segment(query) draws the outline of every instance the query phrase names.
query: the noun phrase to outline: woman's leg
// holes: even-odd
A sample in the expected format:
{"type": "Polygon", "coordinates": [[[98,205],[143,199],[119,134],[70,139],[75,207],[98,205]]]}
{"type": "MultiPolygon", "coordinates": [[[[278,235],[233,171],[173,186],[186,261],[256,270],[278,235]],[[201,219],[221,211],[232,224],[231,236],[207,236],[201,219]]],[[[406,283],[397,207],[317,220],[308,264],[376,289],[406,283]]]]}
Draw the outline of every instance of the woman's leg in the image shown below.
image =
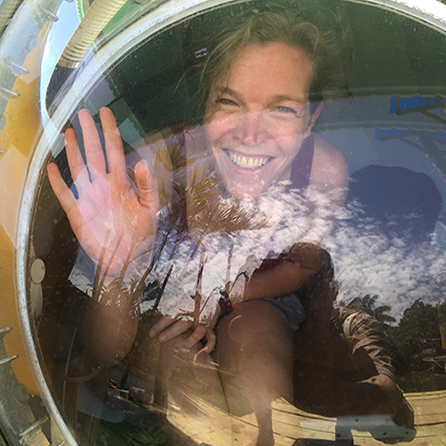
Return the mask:
{"type": "Polygon", "coordinates": [[[289,328],[285,318],[281,313],[268,303],[260,301],[249,301],[243,303],[239,306],[219,324],[217,331],[217,360],[220,366],[220,374],[230,412],[236,415],[240,415],[246,412],[246,404],[240,396],[246,392],[258,423],[259,434],[256,445],[261,446],[270,446],[274,444],[272,425],[272,413],[271,404],[275,399],[282,397],[292,402],[293,395],[292,374],[292,345],[289,328]]]}

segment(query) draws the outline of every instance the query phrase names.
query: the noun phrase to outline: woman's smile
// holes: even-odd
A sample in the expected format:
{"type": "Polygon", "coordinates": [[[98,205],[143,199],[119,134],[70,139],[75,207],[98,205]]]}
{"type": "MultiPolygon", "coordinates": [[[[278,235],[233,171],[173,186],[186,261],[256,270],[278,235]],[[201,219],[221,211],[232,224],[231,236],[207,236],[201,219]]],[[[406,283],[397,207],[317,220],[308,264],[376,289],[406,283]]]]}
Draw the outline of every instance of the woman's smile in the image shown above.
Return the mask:
{"type": "Polygon", "coordinates": [[[260,169],[270,161],[272,160],[272,157],[259,156],[249,155],[244,155],[231,150],[227,150],[226,153],[232,162],[238,167],[250,171],[254,171],[260,169]]]}

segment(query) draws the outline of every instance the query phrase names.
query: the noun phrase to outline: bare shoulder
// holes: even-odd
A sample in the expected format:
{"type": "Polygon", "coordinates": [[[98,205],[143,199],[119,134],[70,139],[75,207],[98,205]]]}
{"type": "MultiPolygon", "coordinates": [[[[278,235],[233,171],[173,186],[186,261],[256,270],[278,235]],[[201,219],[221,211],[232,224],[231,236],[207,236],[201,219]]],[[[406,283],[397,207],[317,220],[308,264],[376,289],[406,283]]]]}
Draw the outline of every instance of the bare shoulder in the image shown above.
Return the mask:
{"type": "Polygon", "coordinates": [[[321,185],[326,189],[346,188],[348,184],[349,172],[348,166],[344,156],[338,148],[326,139],[317,134],[314,134],[314,148],[315,148],[310,180],[310,184],[321,185]]]}

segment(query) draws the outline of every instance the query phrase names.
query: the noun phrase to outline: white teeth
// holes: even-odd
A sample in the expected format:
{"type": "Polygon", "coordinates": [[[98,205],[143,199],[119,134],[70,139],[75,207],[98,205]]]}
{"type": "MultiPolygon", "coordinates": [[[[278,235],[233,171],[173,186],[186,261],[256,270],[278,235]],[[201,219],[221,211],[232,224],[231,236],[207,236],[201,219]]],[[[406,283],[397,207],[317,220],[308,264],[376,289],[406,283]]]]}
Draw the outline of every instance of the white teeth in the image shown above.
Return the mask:
{"type": "Polygon", "coordinates": [[[237,155],[234,153],[228,150],[227,153],[231,160],[238,166],[242,168],[250,169],[254,169],[259,168],[266,164],[269,160],[269,157],[255,158],[251,158],[247,159],[246,157],[237,155]]]}

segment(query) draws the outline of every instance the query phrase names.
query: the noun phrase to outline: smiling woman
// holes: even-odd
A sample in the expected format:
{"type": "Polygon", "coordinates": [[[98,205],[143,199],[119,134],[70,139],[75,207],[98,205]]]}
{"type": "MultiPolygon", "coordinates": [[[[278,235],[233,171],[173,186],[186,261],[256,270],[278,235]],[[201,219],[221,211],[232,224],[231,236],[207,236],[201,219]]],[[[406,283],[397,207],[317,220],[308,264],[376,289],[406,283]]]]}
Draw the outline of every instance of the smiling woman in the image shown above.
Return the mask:
{"type": "Polygon", "coordinates": [[[278,181],[291,181],[292,186],[304,188],[310,184],[323,185],[326,191],[345,187],[348,176],[348,169],[341,152],[322,138],[307,140],[321,111],[322,104],[315,108],[310,106],[309,99],[322,94],[333,80],[334,72],[327,76],[328,66],[332,65],[333,54],[328,54],[328,46],[321,31],[314,25],[299,18],[290,20],[279,14],[255,14],[239,27],[226,30],[224,36],[206,62],[202,76],[210,84],[204,121],[208,143],[227,188],[233,195],[241,198],[254,197],[278,181]],[[305,145],[304,151],[310,152],[294,163],[296,156],[305,145]],[[329,165],[332,172],[326,171],[329,165]]]}
{"type": "MultiPolygon", "coordinates": [[[[207,138],[218,168],[224,179],[227,189],[234,195],[241,198],[248,197],[254,198],[277,181],[302,181],[293,170],[293,162],[304,144],[304,140],[310,136],[312,128],[321,110],[321,106],[311,115],[308,101],[309,89],[313,75],[311,64],[301,49],[279,42],[271,42],[262,46],[257,44],[247,45],[238,55],[230,67],[228,76],[216,79],[211,89],[205,122],[207,138]]],[[[327,188],[345,187],[348,176],[348,169],[340,151],[329,144],[318,139],[314,149],[315,164],[310,159],[311,171],[300,173],[307,176],[309,184],[325,184],[327,188]],[[326,162],[320,157],[337,161],[332,166],[335,175],[326,175],[327,171],[321,172],[326,162]]],[[[297,165],[296,170],[303,166],[297,165]]]]}
{"type": "MultiPolygon", "coordinates": [[[[317,71],[315,60],[308,57],[301,34],[299,41],[292,41],[293,30],[303,28],[300,20],[294,24],[282,15],[265,11],[242,21],[234,34],[246,34],[246,42],[236,50],[225,71],[212,81],[203,124],[184,133],[167,137],[185,146],[176,149],[186,153],[186,183],[181,185],[185,190],[194,190],[199,182],[219,177],[209,189],[215,194],[207,204],[212,210],[209,214],[210,220],[243,206],[243,201],[256,199],[276,187],[299,193],[305,204],[307,189],[312,191],[314,211],[300,215],[296,227],[302,228],[312,222],[313,234],[319,232],[320,240],[328,236],[326,222],[334,218],[327,215],[327,209],[342,205],[346,195],[348,168],[341,152],[323,138],[310,136],[321,106],[310,116],[309,94],[317,71]],[[313,224],[321,208],[326,217],[323,225],[313,224]],[[261,43],[251,43],[258,32],[265,34],[261,43]],[[279,36],[270,31],[281,28],[283,33],[279,36]],[[203,156],[210,163],[206,169],[202,162],[203,156]]],[[[125,171],[125,157],[117,126],[110,109],[104,108],[99,112],[106,146],[102,152],[98,134],[91,118],[85,110],[78,112],[85,150],[85,162],[72,129],[65,131],[67,161],[78,196],[68,188],[55,164],[50,164],[48,171],[51,186],[66,213],[73,231],[87,255],[96,263],[96,277],[92,300],[87,305],[80,330],[88,350],[102,367],[109,367],[126,356],[137,334],[139,305],[146,275],[135,279],[135,271],[139,272],[156,257],[154,242],[158,222],[157,217],[164,192],[171,196],[177,187],[178,166],[168,166],[167,178],[157,177],[163,171],[155,166],[164,150],[163,141],[147,144],[147,138],[138,152],[143,159],[136,164],[133,172],[138,195],[133,190],[125,171]],[[124,301],[121,290],[133,280],[140,282],[124,301]],[[110,284],[111,288],[103,292],[103,284],[110,284]]],[[[218,308],[206,325],[200,323],[203,273],[207,241],[203,235],[210,232],[194,214],[197,203],[193,193],[183,197],[188,227],[175,230],[189,236],[201,250],[193,312],[182,310],[176,317],[166,315],[151,328],[149,335],[167,347],[178,343],[194,350],[202,340],[207,343],[200,352],[210,354],[217,341],[222,373],[240,377],[258,422],[258,438],[253,444],[269,446],[274,444],[272,425],[272,401],[280,396],[292,402],[292,346],[290,339],[305,317],[300,297],[296,293],[310,277],[322,268],[318,260],[313,270],[305,264],[290,269],[283,287],[270,288],[265,283],[266,294],[256,292],[248,299],[246,290],[243,301],[249,301],[249,306],[239,303],[237,313],[241,318],[243,336],[233,344],[222,340],[233,336],[231,324],[223,323],[217,331],[217,340],[213,331],[217,320],[228,316],[218,308]],[[228,368],[232,354],[239,359],[240,366],[228,368]],[[253,333],[262,350],[252,348],[253,333]],[[194,317],[192,321],[177,320],[181,315],[194,317]],[[272,375],[281,384],[275,385],[271,379],[272,375]],[[282,355],[275,353],[280,343],[282,355]],[[256,329],[259,322],[264,330],[256,329]]],[[[223,221],[211,231],[228,236],[232,232],[223,221]]],[[[230,257],[240,261],[243,248],[234,242],[230,257]]],[[[267,249],[278,252],[286,250],[286,246],[270,244],[267,249]]],[[[240,225],[236,230],[251,229],[248,225],[240,225]]],[[[176,224],[177,216],[170,215],[171,224],[176,224]]],[[[320,35],[315,27],[305,24],[313,31],[320,35]]],[[[244,272],[245,280],[251,280],[250,274],[244,272]]],[[[158,264],[168,261],[161,256],[158,264]]],[[[193,251],[183,243],[182,249],[193,251]]]]}
{"type": "MultiPolygon", "coordinates": [[[[366,446],[376,446],[377,441],[411,441],[434,445],[444,437],[446,379],[440,373],[444,359],[435,305],[445,298],[446,228],[444,224],[445,172],[444,64],[446,43],[446,7],[437,1],[429,14],[426,1],[413,12],[407,0],[242,0],[154,0],[128,3],[107,25],[118,3],[77,1],[80,25],[40,99],[35,101],[39,75],[18,57],[27,47],[15,32],[18,16],[6,21],[0,43],[1,65],[0,108],[8,101],[5,130],[1,131],[0,175],[7,187],[0,189],[0,223],[8,222],[0,253],[2,288],[2,321],[16,310],[9,311],[15,283],[19,314],[41,397],[32,398],[20,431],[4,421],[3,407],[11,407],[10,420],[16,421],[17,386],[1,384],[17,351],[8,342],[17,330],[5,337],[7,355],[0,344],[0,427],[13,446],[38,433],[39,442],[79,444],[221,446],[229,444],[279,446],[314,437],[318,441],[348,440],[366,446]],[[32,103],[33,113],[15,111],[25,98],[32,103]],[[402,394],[402,390],[436,390],[438,394],[402,394]],[[67,58],[76,42],[82,42],[73,61],[67,58]],[[49,425],[40,401],[48,402],[49,425]],[[38,107],[44,105],[41,130],[38,107]],[[20,42],[20,51],[11,51],[14,42],[20,42]]],[[[34,1],[22,3],[29,24],[35,20],[34,1]]],[[[37,391],[23,379],[23,354],[15,373],[34,396],[37,391]]],[[[59,24],[50,35],[50,44],[66,26],[61,7],[59,24]]],[[[56,11],[55,0],[40,0],[48,10],[56,11]]],[[[47,10],[38,20],[53,17],[47,10]]],[[[41,66],[34,54],[33,67],[41,66]]]]}
{"type": "MultiPolygon", "coordinates": [[[[290,180],[293,161],[302,146],[304,139],[310,135],[313,124],[320,111],[310,117],[308,95],[312,74],[311,64],[301,50],[282,43],[273,42],[263,46],[250,44],[240,52],[229,68],[229,75],[214,81],[209,98],[205,123],[207,138],[214,157],[228,189],[232,194],[241,198],[245,196],[254,198],[274,182],[290,180]]],[[[345,184],[348,175],[343,175],[345,184]]]]}

